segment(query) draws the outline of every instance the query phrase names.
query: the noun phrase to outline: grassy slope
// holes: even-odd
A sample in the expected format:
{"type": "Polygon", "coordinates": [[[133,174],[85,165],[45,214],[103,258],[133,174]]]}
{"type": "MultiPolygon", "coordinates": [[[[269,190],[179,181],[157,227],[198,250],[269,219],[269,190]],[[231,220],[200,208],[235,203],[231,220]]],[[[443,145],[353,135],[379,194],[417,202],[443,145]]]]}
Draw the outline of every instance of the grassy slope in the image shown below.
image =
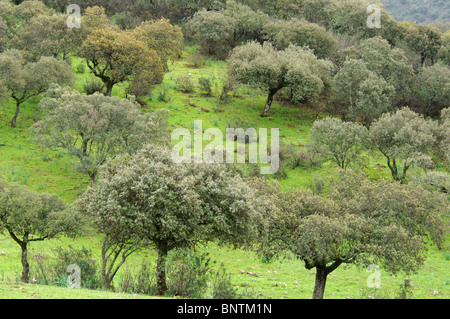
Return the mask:
{"type": "MultiPolygon", "coordinates": [[[[169,99],[166,103],[158,100],[159,87],[155,88],[153,95],[148,100],[148,111],[157,108],[168,108],[170,112],[170,128],[183,127],[193,129],[193,120],[203,120],[203,129],[211,127],[226,128],[229,122],[236,118],[244,119],[256,127],[279,128],[283,142],[289,144],[304,145],[308,138],[308,131],[317,116],[316,112],[304,107],[281,106],[282,102],[277,101],[271,112],[271,118],[263,119],[259,117],[265,98],[262,94],[242,88],[230,102],[220,106],[215,97],[203,97],[199,92],[184,94],[176,91],[176,78],[191,75],[195,84],[199,76],[212,77],[217,84],[225,77],[226,63],[208,60],[206,67],[197,69],[190,68],[184,58],[172,64],[170,72],[166,75],[164,83],[169,89],[169,99]]],[[[87,177],[73,170],[75,162],[66,152],[42,150],[33,142],[28,127],[41,116],[38,104],[39,99],[35,98],[26,104],[18,120],[18,129],[12,130],[8,125],[14,111],[12,105],[0,108],[0,146],[0,174],[7,180],[25,184],[35,190],[56,193],[68,202],[75,200],[84,190],[89,182],[87,177]]],[[[232,276],[233,283],[241,289],[248,289],[272,298],[311,298],[315,272],[306,270],[300,261],[293,260],[275,261],[263,264],[252,252],[215,247],[209,250],[211,258],[219,265],[222,261],[232,276]],[[249,271],[259,276],[252,276],[240,271],[249,271]]],[[[425,266],[416,274],[412,275],[414,298],[450,298],[450,289],[448,271],[449,247],[447,243],[444,250],[430,249],[425,266]]],[[[361,298],[360,288],[366,288],[366,279],[371,274],[364,270],[352,266],[339,268],[329,276],[324,298],[361,298]]],[[[85,290],[74,291],[62,288],[0,284],[0,297],[15,298],[29,297],[56,298],[121,298],[125,296],[85,290]]],[[[7,235],[0,235],[0,281],[14,281],[21,269],[19,248],[7,235]]],[[[63,238],[30,245],[30,256],[36,253],[50,255],[52,247],[61,246],[89,247],[96,258],[100,258],[99,236],[86,236],[75,240],[63,238]]],[[[307,187],[312,183],[314,175],[325,176],[335,170],[331,164],[319,169],[303,169],[289,170],[287,178],[280,181],[284,188],[307,187]]],[[[365,172],[373,178],[389,177],[388,169],[383,168],[381,159],[368,156],[365,172]]],[[[405,276],[394,277],[382,272],[382,292],[395,292],[405,276]]],[[[137,254],[130,259],[130,264],[137,263],[143,258],[155,260],[155,252],[148,251],[137,254]]],[[[86,80],[91,74],[77,74],[77,88],[81,91],[86,80]]],[[[123,87],[117,86],[112,94],[120,96],[125,96],[123,87]]],[[[73,59],[73,70],[81,60],[73,59]]],[[[186,50],[184,57],[191,51],[186,50]]]]}

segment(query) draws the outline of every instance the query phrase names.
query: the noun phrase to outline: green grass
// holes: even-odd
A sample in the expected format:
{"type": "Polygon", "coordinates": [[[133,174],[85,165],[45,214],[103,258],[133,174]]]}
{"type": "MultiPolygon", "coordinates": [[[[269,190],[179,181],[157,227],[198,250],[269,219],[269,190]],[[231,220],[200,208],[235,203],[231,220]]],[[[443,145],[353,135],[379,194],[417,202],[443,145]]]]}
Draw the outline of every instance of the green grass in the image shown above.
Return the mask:
{"type": "Polygon", "coordinates": [[[106,291],[83,289],[72,289],[61,287],[30,284],[0,282],[0,299],[160,299],[160,298],[144,295],[140,295],[124,293],[117,293],[106,291]]]}
{"type": "MultiPolygon", "coordinates": [[[[194,120],[202,120],[203,129],[215,127],[225,130],[228,124],[237,118],[242,119],[258,128],[279,128],[282,143],[304,146],[309,138],[309,129],[318,117],[326,116],[326,112],[319,112],[304,106],[292,106],[280,100],[275,101],[269,118],[259,117],[266,97],[260,92],[243,87],[225,104],[219,102],[216,96],[208,97],[202,96],[198,89],[194,93],[185,94],[178,91],[176,81],[179,77],[190,76],[196,85],[199,77],[210,77],[219,87],[225,78],[226,64],[220,61],[208,60],[205,67],[196,69],[189,67],[186,58],[193,48],[188,48],[181,59],[170,65],[170,71],[166,74],[163,84],[157,86],[145,100],[149,106],[142,108],[144,112],[167,107],[170,115],[169,122],[171,130],[182,127],[193,130],[194,120]],[[166,102],[158,100],[158,92],[163,85],[168,89],[168,98],[166,102]]],[[[13,101],[0,106],[0,177],[26,185],[35,191],[55,193],[69,203],[75,200],[89,185],[89,178],[74,170],[76,162],[65,150],[43,150],[34,142],[28,128],[42,116],[39,106],[39,98],[34,98],[23,105],[16,130],[8,126],[14,112],[13,101]]],[[[249,290],[268,298],[292,298],[300,299],[311,298],[314,284],[314,271],[305,270],[303,263],[297,260],[275,260],[266,264],[252,252],[229,249],[210,244],[208,250],[216,268],[222,261],[231,275],[233,284],[241,291],[249,290]],[[257,273],[256,277],[245,272],[257,273]]],[[[26,285],[17,283],[21,269],[19,246],[4,233],[0,238],[0,298],[142,298],[134,295],[37,285],[26,285]]],[[[417,273],[410,276],[414,298],[437,298],[448,299],[450,295],[450,278],[448,270],[450,261],[449,240],[442,250],[430,246],[425,264],[417,273]]],[[[360,298],[370,272],[353,266],[339,268],[328,276],[325,298],[360,298]]],[[[94,234],[86,234],[82,238],[73,239],[65,238],[31,243],[29,256],[36,254],[52,256],[52,248],[62,246],[86,247],[91,249],[96,260],[100,261],[100,237],[94,234]]],[[[279,181],[284,189],[310,187],[315,176],[324,177],[335,171],[335,166],[329,162],[319,168],[288,170],[286,178],[279,181]]],[[[390,172],[384,165],[383,158],[368,154],[363,170],[372,178],[390,178],[390,172]]],[[[380,291],[394,295],[406,276],[401,274],[394,277],[382,271],[382,285],[380,291]]],[[[76,65],[83,60],[74,57],[71,64],[77,77],[76,88],[82,92],[84,82],[93,76],[87,68],[84,74],[76,74],[76,65]]],[[[138,263],[143,259],[156,261],[155,251],[149,250],[130,256],[129,264],[138,263]]],[[[114,87],[113,95],[125,97],[124,84],[114,87]]],[[[123,270],[117,275],[116,284],[123,274],[123,270]]],[[[213,93],[218,94],[214,87],[213,93]]]]}

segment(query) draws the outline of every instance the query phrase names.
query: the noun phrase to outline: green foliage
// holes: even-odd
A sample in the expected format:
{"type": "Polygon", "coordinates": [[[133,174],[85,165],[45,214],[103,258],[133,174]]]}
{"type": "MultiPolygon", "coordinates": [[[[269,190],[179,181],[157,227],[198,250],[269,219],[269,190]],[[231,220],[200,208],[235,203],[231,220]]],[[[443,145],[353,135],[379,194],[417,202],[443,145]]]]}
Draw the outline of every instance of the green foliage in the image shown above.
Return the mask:
{"type": "Polygon", "coordinates": [[[205,66],[206,64],[206,57],[201,54],[201,53],[197,51],[187,57],[187,61],[189,62],[190,67],[196,68],[200,68],[205,66]]]}
{"type": "Polygon", "coordinates": [[[24,27],[20,32],[15,35],[11,42],[11,47],[17,49],[26,51],[27,60],[36,61],[42,56],[52,56],[56,58],[66,59],[69,54],[77,53],[81,46],[82,41],[85,35],[80,28],[67,28],[67,21],[68,15],[58,14],[51,15],[45,14],[34,16],[24,27]]]}
{"type": "Polygon", "coordinates": [[[16,112],[11,122],[11,126],[15,127],[20,110],[20,106],[27,100],[44,92],[48,89],[51,84],[73,84],[74,77],[68,64],[62,61],[58,61],[52,57],[42,57],[36,62],[27,62],[20,51],[11,49],[0,55],[0,80],[7,89],[9,94],[16,101],[16,112]]]}
{"type": "Polygon", "coordinates": [[[226,16],[231,18],[233,22],[233,46],[237,46],[251,40],[256,40],[261,41],[264,35],[264,27],[270,20],[269,16],[259,10],[252,10],[250,7],[233,0],[226,1],[225,8],[220,11],[222,13],[226,16]]]}
{"type": "Polygon", "coordinates": [[[441,110],[449,106],[450,96],[450,70],[447,66],[437,63],[432,66],[423,68],[417,76],[416,75],[414,86],[414,92],[418,99],[420,104],[418,106],[424,114],[436,117],[440,114],[441,110]]]}
{"type": "Polygon", "coordinates": [[[75,235],[78,231],[82,223],[79,215],[70,210],[60,198],[56,194],[38,193],[30,190],[25,186],[19,185],[15,183],[10,184],[4,181],[0,180],[0,231],[7,231],[11,238],[21,247],[22,253],[22,282],[28,282],[29,278],[29,265],[27,255],[28,244],[31,242],[42,241],[63,234],[75,235]]]}
{"type": "Polygon", "coordinates": [[[157,84],[162,82],[163,74],[163,67],[160,59],[155,51],[149,49],[146,43],[139,41],[128,31],[121,30],[117,27],[110,27],[106,28],[95,28],[84,41],[82,47],[80,54],[87,61],[89,69],[93,72],[93,74],[104,82],[106,89],[106,95],[111,96],[113,85],[126,81],[131,81],[128,91],[137,96],[142,96],[149,92],[151,85],[157,84]]]}
{"type": "Polygon", "coordinates": [[[0,3],[1,8],[0,15],[6,23],[6,27],[9,38],[12,38],[18,33],[35,17],[41,15],[51,15],[54,11],[54,10],[47,8],[42,1],[24,1],[18,5],[14,6],[10,6],[4,2],[0,3]]]}
{"type": "Polygon", "coordinates": [[[261,214],[258,203],[250,189],[239,176],[224,165],[215,164],[201,165],[176,164],[172,159],[170,150],[153,145],[147,145],[131,157],[118,157],[114,162],[108,161],[102,172],[102,177],[94,188],[89,188],[78,202],[79,209],[92,220],[93,226],[108,237],[112,243],[125,244],[144,238],[158,251],[157,275],[158,294],[164,294],[167,290],[165,275],[167,253],[174,249],[191,247],[201,240],[217,239],[223,243],[231,243],[237,246],[255,239],[260,229],[261,214]],[[110,195],[113,188],[115,196],[110,195]]]}
{"type": "Polygon", "coordinates": [[[291,45],[287,49],[280,51],[276,50],[270,43],[266,42],[262,45],[252,41],[244,46],[234,48],[228,61],[228,74],[230,78],[238,83],[251,85],[269,93],[268,100],[262,114],[264,116],[268,116],[274,95],[282,88],[287,87],[291,88],[291,100],[299,102],[315,101],[330,82],[330,70],[331,66],[329,62],[324,60],[318,59],[310,50],[291,45]]]}
{"type": "Polygon", "coordinates": [[[124,268],[123,273],[118,285],[118,290],[122,292],[151,295],[156,293],[156,287],[154,267],[147,260],[143,260],[140,265],[138,269],[136,269],[135,264],[125,264],[123,268],[124,268]]]}
{"type": "Polygon", "coordinates": [[[450,189],[450,175],[445,172],[433,171],[429,171],[417,176],[413,176],[410,182],[417,184],[431,191],[436,191],[445,193],[449,193],[450,189]]]}
{"type": "Polygon", "coordinates": [[[442,42],[441,41],[441,34],[439,30],[435,27],[430,25],[421,25],[409,24],[405,32],[405,41],[410,49],[420,55],[420,59],[421,66],[424,66],[425,62],[429,60],[433,65],[438,57],[438,51],[440,50],[442,42]]]}
{"type": "Polygon", "coordinates": [[[82,63],[77,64],[76,69],[77,73],[82,74],[84,74],[86,71],[86,64],[84,62],[80,62],[82,63]]]}
{"type": "Polygon", "coordinates": [[[167,283],[168,289],[167,294],[175,296],[179,296],[187,298],[201,298],[207,290],[211,274],[211,261],[208,253],[201,253],[191,250],[181,249],[179,250],[174,250],[169,256],[167,260],[167,275],[169,279],[167,283]]]}
{"type": "Polygon", "coordinates": [[[95,93],[102,93],[105,87],[103,82],[99,79],[98,78],[94,78],[86,81],[83,85],[84,92],[88,95],[91,95],[95,93]]]}
{"type": "Polygon", "coordinates": [[[321,155],[325,158],[334,162],[343,169],[347,168],[349,165],[357,163],[360,159],[361,154],[367,145],[368,135],[368,130],[364,127],[356,123],[350,122],[344,122],[339,119],[333,118],[326,118],[324,119],[315,121],[315,122],[310,132],[312,144],[320,149],[321,155]]]}
{"type": "Polygon", "coordinates": [[[236,299],[238,295],[236,288],[234,288],[231,282],[231,276],[226,270],[222,263],[220,267],[214,274],[212,282],[212,299],[236,299]]]}
{"type": "Polygon", "coordinates": [[[201,46],[201,53],[210,56],[214,56],[221,59],[225,58],[232,47],[232,43],[235,26],[234,25],[234,19],[220,12],[203,10],[195,13],[193,17],[188,22],[186,25],[187,30],[195,42],[201,46]]]}
{"type": "MultiPolygon", "coordinates": [[[[387,91],[383,94],[388,96],[391,103],[395,106],[403,105],[409,99],[411,82],[413,78],[413,69],[407,59],[404,51],[398,48],[392,47],[386,40],[378,36],[364,41],[359,45],[348,48],[339,53],[350,59],[362,60],[365,64],[365,68],[373,73],[380,78],[378,86],[390,86],[396,91],[388,93],[388,88],[383,88],[387,91]],[[387,84],[383,84],[383,79],[387,84]]],[[[369,96],[372,95],[372,103],[379,104],[373,99],[373,95],[367,92],[369,96]]],[[[373,89],[379,93],[379,89],[373,89]]],[[[376,85],[375,81],[371,82],[376,85]]],[[[381,97],[380,102],[384,99],[381,97]]]]}
{"type": "Polygon", "coordinates": [[[420,160],[430,157],[431,152],[438,143],[437,137],[435,133],[437,130],[437,124],[431,120],[425,119],[420,115],[407,108],[404,108],[393,114],[385,113],[376,121],[370,126],[370,142],[374,150],[378,151],[385,157],[388,166],[391,171],[393,179],[397,181],[404,182],[409,168],[420,160]]]}
{"type": "Polygon", "coordinates": [[[137,39],[146,43],[149,49],[157,52],[158,56],[161,60],[164,70],[168,70],[168,66],[167,64],[168,60],[172,59],[180,55],[181,53],[183,42],[183,34],[180,27],[171,25],[169,20],[163,18],[155,21],[144,21],[139,27],[135,28],[133,34],[137,39]]]}
{"type": "Polygon", "coordinates": [[[329,58],[337,51],[337,41],[331,33],[327,32],[325,28],[316,24],[301,19],[293,18],[288,21],[279,20],[271,23],[265,26],[267,34],[268,41],[271,41],[278,50],[282,50],[287,48],[291,44],[301,47],[306,46],[313,50],[314,53],[317,57],[322,59],[329,58]]]}
{"type": "Polygon", "coordinates": [[[184,93],[193,93],[195,89],[195,85],[190,76],[181,76],[183,77],[178,77],[176,81],[177,86],[177,90],[178,90],[184,93]]]}
{"type": "Polygon", "coordinates": [[[0,17],[0,53],[4,51],[6,49],[7,43],[9,39],[8,38],[6,22],[3,20],[1,16],[0,17]]]}
{"type": "Polygon", "coordinates": [[[81,288],[92,289],[97,289],[101,288],[101,278],[98,270],[98,266],[93,257],[90,249],[83,247],[79,249],[70,246],[66,248],[58,247],[53,249],[53,257],[49,257],[40,255],[35,255],[34,258],[36,265],[32,268],[31,275],[35,280],[41,284],[56,285],[60,285],[67,286],[67,278],[69,274],[67,271],[68,266],[73,264],[77,265],[80,269],[81,288]]]}
{"type": "Polygon", "coordinates": [[[441,111],[441,115],[439,124],[439,128],[437,136],[438,136],[440,156],[447,164],[450,164],[450,108],[446,108],[441,111]]]}
{"type": "Polygon", "coordinates": [[[450,30],[449,30],[444,33],[443,33],[441,38],[442,40],[442,45],[438,53],[439,58],[445,63],[448,65],[450,65],[450,30]]]}
{"type": "Polygon", "coordinates": [[[207,77],[200,77],[198,80],[199,87],[203,95],[207,96],[211,96],[212,94],[212,90],[213,84],[211,79],[207,77]]]}
{"type": "Polygon", "coordinates": [[[418,269],[424,263],[423,252],[427,249],[426,240],[430,239],[440,247],[444,240],[445,229],[440,214],[449,208],[446,198],[413,185],[404,185],[382,179],[375,182],[347,170],[341,172],[333,179],[328,182],[323,196],[314,195],[310,190],[297,190],[290,192],[281,192],[277,185],[261,184],[257,187],[260,193],[271,198],[274,211],[267,238],[262,243],[262,252],[270,251],[277,254],[284,250],[290,251],[303,261],[307,269],[316,268],[316,283],[313,298],[323,298],[326,276],[340,266],[345,263],[368,265],[374,263],[381,265],[387,271],[395,273],[402,271],[409,273],[418,269]]]}
{"type": "Polygon", "coordinates": [[[370,124],[375,119],[391,109],[391,103],[395,89],[387,83],[384,79],[367,69],[367,64],[360,60],[356,60],[350,59],[344,63],[343,67],[338,72],[333,79],[333,87],[334,97],[342,106],[342,110],[345,115],[349,115],[352,120],[359,120],[366,124],[370,124]]]}
{"type": "Polygon", "coordinates": [[[382,0],[382,2],[385,6],[387,10],[389,10],[394,18],[398,21],[414,21],[417,23],[430,23],[436,21],[449,22],[450,12],[450,6],[445,1],[435,0],[431,0],[426,2],[418,0],[405,0],[401,1],[391,0],[382,0]]]}
{"type": "Polygon", "coordinates": [[[37,140],[45,147],[61,147],[68,150],[79,159],[79,169],[91,177],[91,181],[94,182],[98,169],[108,158],[112,158],[121,153],[132,153],[151,140],[157,143],[165,143],[167,138],[165,131],[166,127],[167,113],[163,110],[150,113],[142,114],[139,105],[132,99],[121,99],[117,97],[108,97],[101,94],[86,95],[56,86],[51,86],[46,96],[41,102],[41,108],[48,114],[46,118],[34,124],[32,129],[37,140]]]}

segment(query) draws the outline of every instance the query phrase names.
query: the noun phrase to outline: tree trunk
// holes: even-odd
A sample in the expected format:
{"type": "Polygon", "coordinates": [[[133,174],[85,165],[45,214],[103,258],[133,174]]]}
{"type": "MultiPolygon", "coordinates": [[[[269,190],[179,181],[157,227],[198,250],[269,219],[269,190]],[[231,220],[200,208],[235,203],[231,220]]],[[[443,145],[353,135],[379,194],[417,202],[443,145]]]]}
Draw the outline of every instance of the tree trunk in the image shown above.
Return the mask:
{"type": "Polygon", "coordinates": [[[91,173],[89,174],[91,185],[91,187],[94,187],[96,178],[96,174],[95,173],[91,173]]]}
{"type": "Polygon", "coordinates": [[[113,83],[108,81],[106,84],[106,91],[105,95],[109,97],[112,95],[112,92],[114,84],[113,83]]]}
{"type": "Polygon", "coordinates": [[[25,242],[21,244],[22,253],[21,260],[23,268],[22,273],[21,281],[25,283],[28,283],[29,281],[29,265],[27,257],[27,243],[25,242]]]}
{"type": "Polygon", "coordinates": [[[421,62],[421,66],[424,67],[425,67],[425,58],[426,58],[424,53],[422,51],[420,54],[421,62]]]}
{"type": "Polygon", "coordinates": [[[14,116],[11,122],[11,127],[14,128],[16,127],[16,123],[18,116],[20,112],[20,105],[21,103],[17,101],[16,102],[16,111],[14,116]]]}
{"type": "Polygon", "coordinates": [[[268,117],[269,113],[273,100],[274,96],[278,91],[280,89],[270,89],[269,92],[267,101],[263,112],[261,115],[261,117],[268,117]]]}
{"type": "Polygon", "coordinates": [[[115,290],[112,284],[112,278],[109,277],[104,274],[103,277],[103,283],[105,290],[110,291],[115,291],[115,290]]]}
{"type": "Polygon", "coordinates": [[[312,299],[323,299],[326,282],[326,280],[328,273],[326,267],[320,266],[316,266],[316,270],[315,285],[312,299]]]}
{"type": "Polygon", "coordinates": [[[166,277],[166,262],[168,251],[167,244],[165,243],[162,243],[158,244],[158,255],[156,271],[157,273],[157,294],[161,296],[165,294],[167,290],[166,277]]]}

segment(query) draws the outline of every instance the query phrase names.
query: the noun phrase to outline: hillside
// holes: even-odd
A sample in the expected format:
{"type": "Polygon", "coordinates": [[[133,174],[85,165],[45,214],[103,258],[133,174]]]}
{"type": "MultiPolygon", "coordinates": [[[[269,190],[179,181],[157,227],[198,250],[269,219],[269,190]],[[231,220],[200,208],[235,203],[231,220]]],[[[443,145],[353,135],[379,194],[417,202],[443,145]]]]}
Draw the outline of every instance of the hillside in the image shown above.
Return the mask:
{"type": "MultiPolygon", "coordinates": [[[[182,58],[172,64],[162,84],[156,87],[149,99],[145,111],[157,108],[168,108],[170,112],[170,128],[185,127],[192,130],[194,120],[202,120],[204,129],[215,127],[224,129],[237,118],[251,124],[258,121],[259,125],[267,127],[279,127],[283,142],[296,145],[304,145],[309,137],[309,129],[315,119],[326,115],[326,111],[291,106],[280,100],[274,101],[272,117],[265,119],[258,117],[266,96],[242,88],[228,103],[218,104],[216,98],[201,96],[197,88],[194,94],[186,94],[178,91],[176,85],[177,78],[190,74],[196,84],[198,77],[207,76],[221,82],[227,66],[225,62],[209,59],[204,67],[196,68],[189,67],[188,57],[196,51],[196,47],[187,47],[182,58]],[[168,87],[166,102],[161,99],[161,87],[168,87]]],[[[73,170],[73,160],[66,152],[42,150],[33,143],[28,128],[41,113],[37,99],[26,105],[21,124],[14,130],[9,127],[8,120],[13,112],[12,103],[9,109],[2,108],[0,134],[3,145],[0,149],[0,174],[10,182],[15,181],[36,190],[55,193],[70,203],[77,198],[88,186],[88,178],[73,170]]],[[[305,269],[301,262],[295,259],[277,260],[268,263],[263,261],[252,252],[211,245],[213,248],[204,247],[209,253],[214,270],[223,262],[231,277],[233,285],[241,292],[249,291],[255,296],[260,293],[264,298],[310,299],[315,273],[305,269]]],[[[13,298],[103,298],[141,298],[128,294],[100,292],[86,289],[76,290],[60,287],[13,284],[19,276],[20,268],[20,248],[5,234],[0,236],[0,282],[0,297],[13,298]]],[[[443,251],[430,246],[425,266],[416,274],[408,278],[413,282],[412,297],[417,298],[449,299],[450,287],[446,269],[449,255],[447,246],[443,251]]],[[[335,271],[330,277],[325,298],[366,298],[370,294],[365,285],[369,274],[365,269],[349,266],[335,271]]],[[[51,258],[56,247],[85,247],[91,250],[94,258],[100,263],[101,257],[101,240],[98,235],[88,235],[75,239],[63,238],[30,245],[30,256],[47,256],[51,258]]],[[[287,169],[285,178],[279,180],[284,188],[310,187],[315,179],[331,174],[336,168],[326,163],[323,167],[287,169]]],[[[400,285],[406,277],[402,275],[394,276],[382,273],[383,286],[378,293],[385,298],[392,298],[398,293],[400,285]]],[[[119,272],[115,282],[120,283],[126,270],[138,264],[144,259],[151,262],[156,260],[155,250],[148,250],[133,256],[119,272]]],[[[373,178],[389,176],[389,172],[380,159],[372,157],[366,166],[366,172],[373,178]]],[[[75,57],[72,62],[77,78],[77,86],[81,86],[92,74],[88,72],[81,74],[76,72],[76,66],[83,61],[75,57]]],[[[117,86],[113,94],[123,96],[123,88],[117,86]]],[[[32,267],[37,267],[36,258],[31,257],[32,267]]]]}
{"type": "Polygon", "coordinates": [[[381,0],[385,7],[391,14],[396,21],[413,21],[417,23],[427,23],[440,22],[445,23],[450,22],[450,2],[445,0],[381,0]]]}
{"type": "Polygon", "coordinates": [[[446,32],[448,5],[445,1],[386,1],[396,19],[416,22],[398,22],[384,14],[383,28],[368,27],[366,0],[230,0],[82,1],[82,15],[80,28],[74,27],[64,13],[66,1],[0,1],[0,299],[139,299],[143,298],[240,299],[450,299],[450,236],[449,231],[450,195],[450,33],[446,32]]]}

